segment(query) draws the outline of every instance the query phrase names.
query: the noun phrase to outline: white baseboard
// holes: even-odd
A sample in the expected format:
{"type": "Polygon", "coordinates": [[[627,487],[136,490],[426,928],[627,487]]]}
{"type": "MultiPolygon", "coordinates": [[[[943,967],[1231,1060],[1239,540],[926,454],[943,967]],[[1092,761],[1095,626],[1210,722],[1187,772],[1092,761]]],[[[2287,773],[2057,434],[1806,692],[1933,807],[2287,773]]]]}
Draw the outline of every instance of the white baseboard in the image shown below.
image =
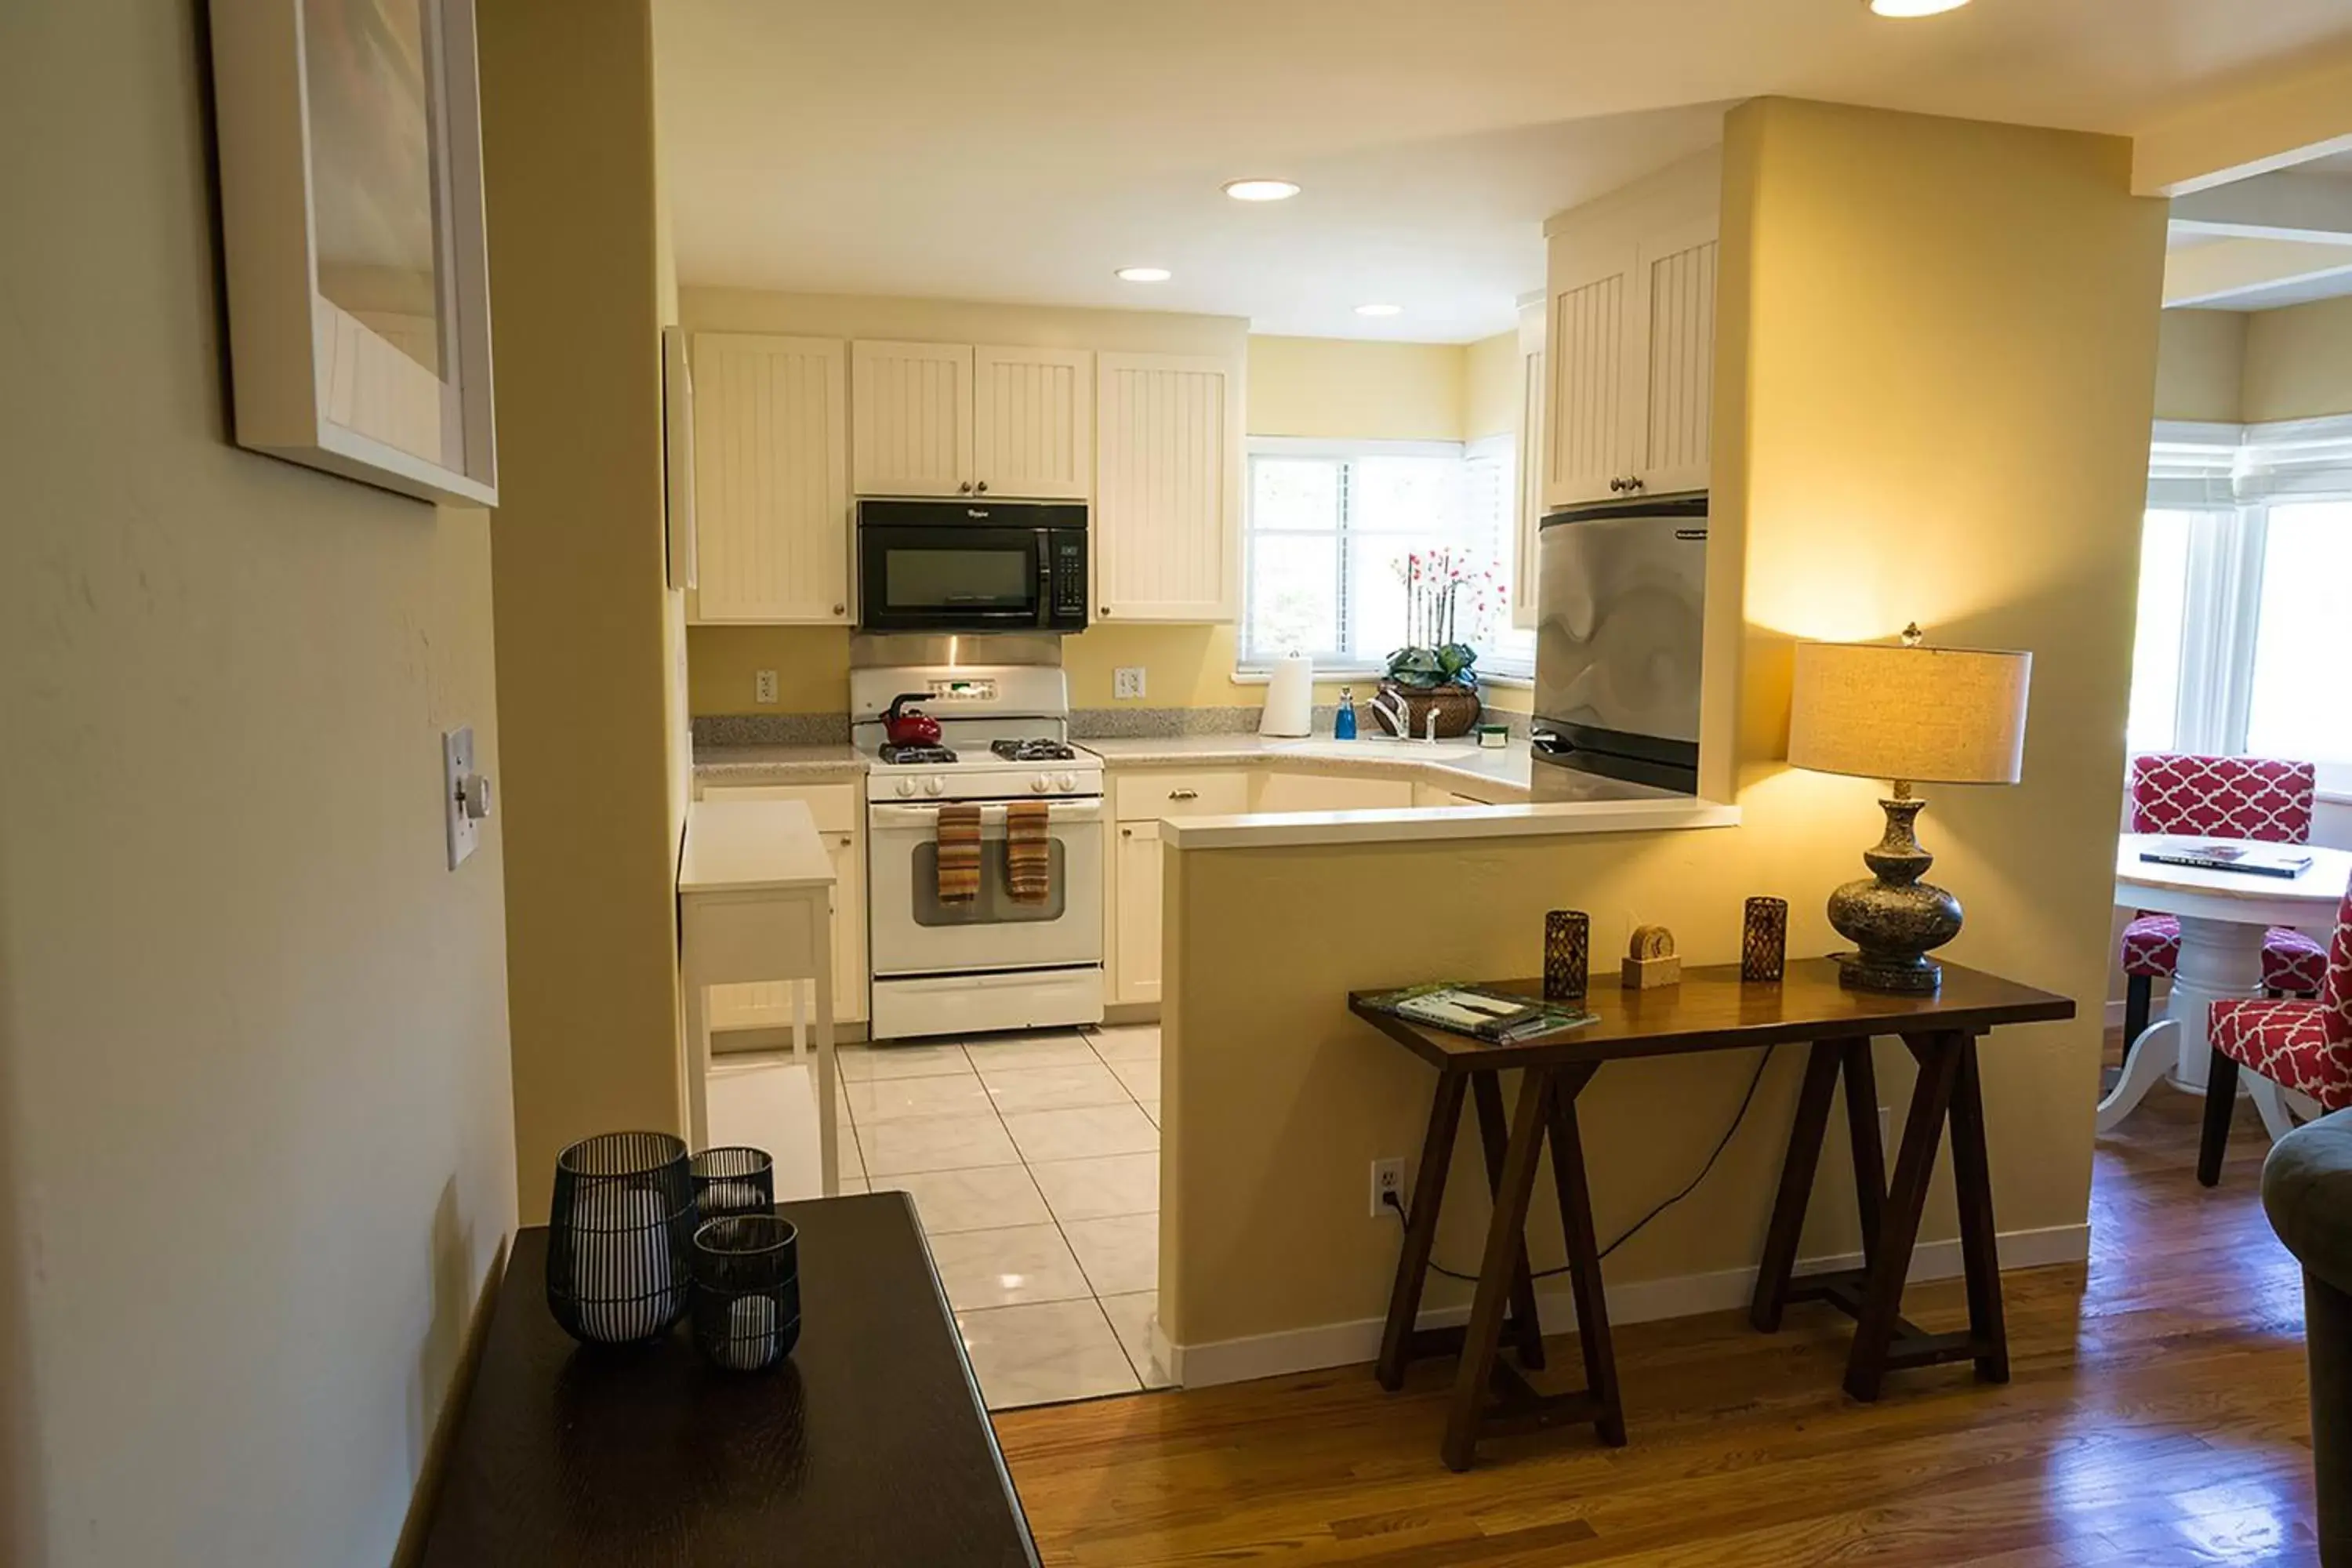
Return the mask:
{"type": "MultiPolygon", "coordinates": [[[[1168,1341],[1156,1317],[1150,1326],[1152,1353],[1183,1388],[1201,1387],[1369,1362],[1377,1357],[1384,1326],[1381,1319],[1359,1320],[1226,1341],[1177,1346],[1168,1341]]],[[[1743,1308],[1748,1304],[1759,1269],[1749,1268],[1606,1286],[1609,1316],[1613,1326],[1743,1308]]],[[[2084,1224],[2004,1233],[1998,1238],[2001,1267],[2008,1270],[2085,1261],[2089,1254],[2089,1226],[2084,1224]]],[[[1918,1245],[1908,1278],[1914,1282],[1958,1277],[1962,1271],[1958,1241],[1952,1239],[1918,1245]]],[[[1564,1290],[1538,1293],[1538,1314],[1551,1331],[1567,1332],[1575,1323],[1572,1298],[1564,1290]]],[[[1800,1275],[1858,1268],[1863,1260],[1858,1253],[1799,1261],[1800,1275]]],[[[1453,1327],[1467,1321],[1467,1304],[1423,1311],[1420,1327],[1453,1327]]]]}

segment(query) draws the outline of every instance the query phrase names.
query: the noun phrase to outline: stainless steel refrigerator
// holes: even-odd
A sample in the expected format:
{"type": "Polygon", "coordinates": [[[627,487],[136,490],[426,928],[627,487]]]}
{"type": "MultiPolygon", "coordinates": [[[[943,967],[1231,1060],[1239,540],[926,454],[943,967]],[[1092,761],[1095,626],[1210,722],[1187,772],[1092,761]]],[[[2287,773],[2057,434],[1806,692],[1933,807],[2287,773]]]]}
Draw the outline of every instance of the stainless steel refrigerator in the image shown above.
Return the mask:
{"type": "Polygon", "coordinates": [[[1538,645],[1533,714],[1536,794],[1540,800],[1696,793],[1708,497],[1702,492],[1590,504],[1544,517],[1538,536],[1538,645]]]}

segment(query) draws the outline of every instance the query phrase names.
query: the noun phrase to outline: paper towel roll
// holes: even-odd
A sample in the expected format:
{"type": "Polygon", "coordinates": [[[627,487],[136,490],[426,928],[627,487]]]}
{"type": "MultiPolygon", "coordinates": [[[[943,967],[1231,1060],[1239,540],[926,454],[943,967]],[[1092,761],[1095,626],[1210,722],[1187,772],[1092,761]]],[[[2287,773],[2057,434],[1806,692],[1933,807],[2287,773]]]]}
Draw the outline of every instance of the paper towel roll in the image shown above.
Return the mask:
{"type": "Polygon", "coordinates": [[[1306,737],[1312,731],[1312,661],[1308,656],[1295,652],[1280,656],[1272,666],[1259,731],[1262,735],[1283,737],[1306,737]]]}

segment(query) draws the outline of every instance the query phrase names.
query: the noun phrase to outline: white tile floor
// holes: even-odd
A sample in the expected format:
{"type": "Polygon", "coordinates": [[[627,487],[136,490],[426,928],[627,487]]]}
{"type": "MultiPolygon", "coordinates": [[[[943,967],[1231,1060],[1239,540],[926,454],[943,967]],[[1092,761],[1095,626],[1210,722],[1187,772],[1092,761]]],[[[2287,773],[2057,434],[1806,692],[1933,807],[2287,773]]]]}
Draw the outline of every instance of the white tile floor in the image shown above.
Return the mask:
{"type": "Polygon", "coordinates": [[[843,1047],[837,1055],[843,1081],[841,1160],[844,1191],[905,1189],[913,1198],[975,1372],[992,1410],[1080,1399],[1168,1385],[1150,1358],[1148,1326],[1157,1305],[1159,1034],[1150,1026],[978,1037],[959,1045],[843,1047]]]}

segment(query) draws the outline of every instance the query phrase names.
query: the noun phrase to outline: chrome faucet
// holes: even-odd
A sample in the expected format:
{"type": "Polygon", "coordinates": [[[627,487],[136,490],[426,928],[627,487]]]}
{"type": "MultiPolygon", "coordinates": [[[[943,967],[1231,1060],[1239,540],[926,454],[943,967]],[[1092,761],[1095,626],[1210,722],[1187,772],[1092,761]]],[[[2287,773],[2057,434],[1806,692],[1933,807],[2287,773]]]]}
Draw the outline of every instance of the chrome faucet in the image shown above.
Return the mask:
{"type": "Polygon", "coordinates": [[[1439,720],[1439,711],[1433,704],[1427,711],[1424,718],[1424,732],[1423,739],[1425,743],[1434,745],[1437,741],[1437,727],[1439,720]]]}
{"type": "Polygon", "coordinates": [[[1370,698],[1369,705],[1388,721],[1388,727],[1392,736],[1401,740],[1411,739],[1410,709],[1400,694],[1381,691],[1370,698]]]}

